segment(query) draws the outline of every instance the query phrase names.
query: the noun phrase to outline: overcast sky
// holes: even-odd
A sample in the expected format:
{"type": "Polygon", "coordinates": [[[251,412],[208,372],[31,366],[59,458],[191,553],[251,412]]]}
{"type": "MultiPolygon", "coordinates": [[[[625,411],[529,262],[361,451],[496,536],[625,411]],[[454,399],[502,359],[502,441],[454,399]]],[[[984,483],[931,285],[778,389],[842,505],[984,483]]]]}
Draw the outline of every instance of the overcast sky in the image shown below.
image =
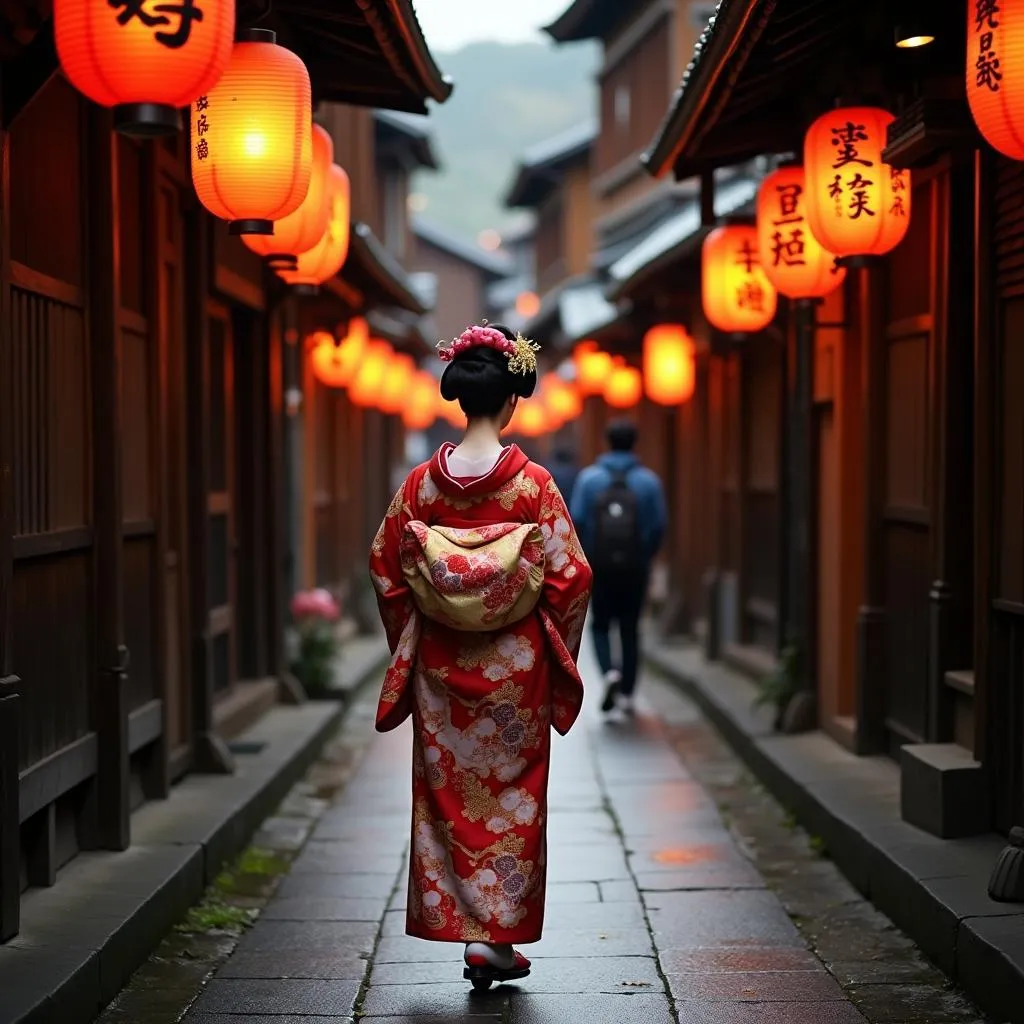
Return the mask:
{"type": "Polygon", "coordinates": [[[538,29],[552,21],[569,6],[570,0],[414,0],[414,5],[430,48],[435,51],[448,52],[478,40],[495,40],[514,42],[547,38],[538,34],[538,29]]]}

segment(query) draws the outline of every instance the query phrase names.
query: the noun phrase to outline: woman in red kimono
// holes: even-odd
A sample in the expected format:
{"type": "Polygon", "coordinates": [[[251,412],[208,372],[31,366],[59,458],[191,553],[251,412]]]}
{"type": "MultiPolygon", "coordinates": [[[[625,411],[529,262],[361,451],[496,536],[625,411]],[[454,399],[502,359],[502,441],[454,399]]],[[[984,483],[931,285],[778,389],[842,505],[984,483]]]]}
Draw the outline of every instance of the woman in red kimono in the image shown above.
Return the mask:
{"type": "Polygon", "coordinates": [[[413,470],[394,498],[371,548],[370,569],[392,654],[378,706],[377,730],[391,731],[411,715],[414,723],[412,844],[406,931],[419,938],[465,943],[466,976],[478,988],[528,975],[531,963],[512,947],[541,938],[545,901],[547,794],[551,728],[565,735],[580,713],[583,689],[576,662],[593,579],[562,497],[547,470],[531,462],[516,445],[503,446],[499,439],[520,399],[530,398],[537,384],[535,345],[501,326],[472,327],[439,354],[449,364],[441,381],[441,396],[462,406],[468,425],[461,445],[446,444],[425,464],[413,470]]]}

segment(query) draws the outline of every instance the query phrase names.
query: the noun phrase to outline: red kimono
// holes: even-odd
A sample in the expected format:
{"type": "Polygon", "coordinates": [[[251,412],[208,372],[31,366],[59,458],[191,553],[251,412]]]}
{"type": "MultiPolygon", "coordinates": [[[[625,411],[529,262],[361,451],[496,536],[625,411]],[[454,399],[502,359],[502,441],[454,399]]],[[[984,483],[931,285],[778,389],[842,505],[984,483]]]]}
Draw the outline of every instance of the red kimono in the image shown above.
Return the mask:
{"type": "MultiPolygon", "coordinates": [[[[481,478],[457,480],[447,472],[448,444],[429,463],[414,469],[395,497],[372,545],[370,568],[393,657],[381,690],[376,729],[391,731],[411,715],[414,723],[413,812],[407,933],[421,938],[453,942],[530,943],[541,937],[545,897],[547,791],[551,726],[564,735],[577,720],[584,692],[576,664],[593,579],[563,500],[548,472],[532,462],[514,445],[506,448],[492,470],[481,478]],[[454,628],[420,611],[407,573],[411,547],[430,528],[462,530],[487,539],[515,529],[519,537],[531,532],[517,524],[537,525],[522,548],[521,565],[499,589],[503,595],[534,571],[540,598],[525,617],[491,631],[454,628]]],[[[463,572],[451,557],[440,572],[463,572]]]]}

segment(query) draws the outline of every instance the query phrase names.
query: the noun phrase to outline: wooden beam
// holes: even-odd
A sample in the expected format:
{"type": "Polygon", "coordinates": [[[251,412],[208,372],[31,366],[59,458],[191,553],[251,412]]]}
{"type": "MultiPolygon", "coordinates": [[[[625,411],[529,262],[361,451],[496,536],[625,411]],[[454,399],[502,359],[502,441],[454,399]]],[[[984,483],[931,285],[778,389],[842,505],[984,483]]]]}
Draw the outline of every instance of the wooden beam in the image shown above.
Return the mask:
{"type": "Polygon", "coordinates": [[[95,590],[93,703],[98,744],[97,774],[95,783],[96,843],[103,849],[123,850],[130,844],[130,808],[128,734],[128,652],[124,642],[121,446],[121,405],[122,351],[120,323],[120,270],[117,136],[113,133],[111,112],[89,105],[87,118],[90,156],[88,163],[89,340],[92,362],[94,567],[95,590]]]}

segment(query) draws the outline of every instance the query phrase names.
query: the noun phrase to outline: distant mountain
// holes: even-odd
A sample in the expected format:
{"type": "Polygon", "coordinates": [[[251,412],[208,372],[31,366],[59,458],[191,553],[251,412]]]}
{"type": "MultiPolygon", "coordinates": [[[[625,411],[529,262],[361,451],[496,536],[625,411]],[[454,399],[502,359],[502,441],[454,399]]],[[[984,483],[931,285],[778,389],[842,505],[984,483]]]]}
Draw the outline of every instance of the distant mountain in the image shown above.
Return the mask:
{"type": "Polygon", "coordinates": [[[476,43],[451,54],[438,54],[438,63],[455,82],[455,91],[446,104],[433,108],[430,119],[443,168],[440,173],[420,173],[414,183],[414,190],[427,198],[424,218],[473,241],[480,231],[491,227],[499,230],[520,218],[503,209],[502,200],[523,150],[595,115],[598,50],[586,44],[558,48],[542,43],[511,44],[476,43]]]}

